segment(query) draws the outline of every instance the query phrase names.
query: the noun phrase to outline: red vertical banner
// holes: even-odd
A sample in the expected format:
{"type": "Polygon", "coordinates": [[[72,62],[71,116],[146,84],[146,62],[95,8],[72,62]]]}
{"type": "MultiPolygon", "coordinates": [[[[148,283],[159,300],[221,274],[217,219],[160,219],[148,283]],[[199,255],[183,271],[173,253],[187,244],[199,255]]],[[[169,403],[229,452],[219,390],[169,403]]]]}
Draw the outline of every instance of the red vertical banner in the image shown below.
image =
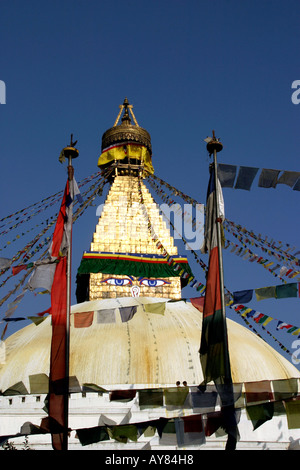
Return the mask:
{"type": "Polygon", "coordinates": [[[50,365],[49,390],[49,427],[52,437],[52,445],[54,450],[62,450],[67,449],[68,405],[68,378],[69,372],[67,368],[68,340],[68,314],[69,316],[67,301],[68,296],[67,289],[67,256],[70,246],[70,236],[72,220],[72,199],[70,195],[70,187],[68,179],[65,189],[63,198],[54,231],[51,252],[52,258],[57,258],[57,262],[51,292],[52,337],[51,342],[50,365]]]}
{"type": "Polygon", "coordinates": [[[66,368],[67,334],[67,257],[62,257],[59,261],[56,268],[51,294],[52,330],[50,365],[49,396],[49,407],[50,429],[52,436],[52,445],[55,450],[63,450],[64,446],[64,439],[66,439],[67,425],[66,415],[67,411],[68,389],[68,380],[66,368]]]}

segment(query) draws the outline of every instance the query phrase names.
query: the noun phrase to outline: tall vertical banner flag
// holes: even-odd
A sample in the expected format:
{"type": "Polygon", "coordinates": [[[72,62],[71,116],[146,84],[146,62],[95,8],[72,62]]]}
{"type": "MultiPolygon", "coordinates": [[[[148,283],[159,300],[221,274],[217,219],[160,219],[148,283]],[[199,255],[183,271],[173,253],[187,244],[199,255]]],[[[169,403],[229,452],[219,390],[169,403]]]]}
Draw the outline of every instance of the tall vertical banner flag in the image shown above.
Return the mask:
{"type": "Polygon", "coordinates": [[[67,311],[67,250],[69,246],[71,234],[73,198],[70,193],[69,179],[66,186],[62,202],[53,235],[52,245],[50,251],[52,258],[57,258],[57,262],[51,292],[52,335],[50,361],[49,400],[49,424],[52,437],[52,445],[54,450],[63,450],[64,446],[64,441],[67,430],[66,414],[68,394],[68,373],[66,366],[67,340],[67,316],[70,314],[67,311]]]}
{"type": "Polygon", "coordinates": [[[204,242],[201,251],[204,253],[209,253],[209,258],[205,297],[203,311],[203,319],[200,352],[200,357],[205,383],[212,381],[224,382],[227,368],[228,356],[224,340],[225,334],[222,311],[220,278],[219,253],[217,230],[217,220],[224,221],[224,206],[221,187],[218,188],[219,202],[218,200],[219,214],[216,213],[216,197],[214,168],[210,173],[210,177],[207,194],[204,236],[204,242]]]}
{"type": "Polygon", "coordinates": [[[207,196],[204,241],[201,251],[205,253],[209,252],[209,260],[203,311],[203,317],[200,350],[200,359],[203,372],[205,385],[211,381],[215,383],[216,387],[221,399],[221,410],[223,426],[228,435],[226,450],[234,450],[236,445],[238,434],[234,403],[233,387],[230,368],[229,354],[227,340],[226,320],[223,316],[222,305],[222,291],[223,287],[220,282],[220,272],[219,249],[221,249],[223,236],[223,226],[220,231],[221,239],[218,244],[218,231],[217,224],[221,224],[225,218],[223,197],[220,183],[217,178],[218,189],[216,192],[215,167],[211,168],[207,196]],[[219,199],[216,204],[216,198],[219,199]]]}

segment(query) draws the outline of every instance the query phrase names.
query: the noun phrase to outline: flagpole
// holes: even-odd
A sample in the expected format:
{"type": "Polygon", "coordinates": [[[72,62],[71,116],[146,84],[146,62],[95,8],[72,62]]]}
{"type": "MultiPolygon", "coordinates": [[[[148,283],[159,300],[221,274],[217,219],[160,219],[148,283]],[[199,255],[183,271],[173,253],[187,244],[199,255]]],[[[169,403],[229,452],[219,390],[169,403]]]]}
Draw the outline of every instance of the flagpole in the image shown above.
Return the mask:
{"type": "Polygon", "coordinates": [[[207,144],[207,149],[210,154],[213,154],[214,179],[215,187],[215,206],[217,234],[218,255],[219,263],[219,274],[221,297],[221,305],[222,315],[224,330],[224,337],[225,351],[227,355],[227,359],[225,362],[226,371],[225,369],[225,376],[227,383],[232,381],[231,374],[231,370],[229,357],[228,340],[226,318],[225,300],[224,285],[224,273],[223,264],[222,247],[221,226],[222,220],[219,216],[220,212],[219,202],[220,192],[219,187],[219,183],[217,171],[217,152],[222,151],[223,147],[222,143],[215,136],[215,131],[212,131],[213,137],[207,144]]]}
{"type": "MultiPolygon", "coordinates": [[[[65,365],[65,391],[64,398],[65,402],[64,411],[65,417],[64,415],[65,426],[63,440],[63,450],[68,450],[69,406],[69,367],[70,345],[70,320],[71,298],[71,282],[72,248],[72,230],[73,220],[71,220],[70,235],[67,257],[67,289],[66,296],[67,300],[66,305],[67,305],[66,318],[66,342],[65,365]]],[[[71,134],[70,146],[63,149],[65,157],[68,158],[68,171],[69,191],[72,196],[74,195],[73,186],[74,169],[72,165],[72,158],[78,157],[79,153],[77,149],[73,146],[78,142],[73,143],[73,134],[71,134]]],[[[73,211],[70,212],[73,216],[73,211]]]]}

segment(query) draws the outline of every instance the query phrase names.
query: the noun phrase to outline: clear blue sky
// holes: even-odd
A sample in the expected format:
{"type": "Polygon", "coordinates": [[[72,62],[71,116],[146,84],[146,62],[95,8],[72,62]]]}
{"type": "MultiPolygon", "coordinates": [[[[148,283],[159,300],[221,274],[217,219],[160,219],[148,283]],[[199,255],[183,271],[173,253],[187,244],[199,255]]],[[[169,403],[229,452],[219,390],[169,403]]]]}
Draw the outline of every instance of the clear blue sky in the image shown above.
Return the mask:
{"type": "MultiPolygon", "coordinates": [[[[153,162],[156,175],[205,204],[209,161],[204,140],[215,129],[224,146],[218,162],[240,165],[298,171],[300,107],[291,102],[292,82],[300,79],[299,56],[300,32],[299,28],[300,6],[298,1],[217,0],[105,1],[58,0],[50,1],[1,1],[0,9],[1,79],[6,85],[6,104],[0,106],[1,198],[1,218],[64,188],[67,170],[58,161],[60,150],[68,144],[71,132],[78,141],[79,157],[74,163],[75,174],[78,181],[96,171],[103,132],[113,125],[120,105],[126,96],[132,104],[139,124],[150,132],[153,146],[153,162]]],[[[228,218],[258,233],[299,246],[299,192],[283,185],[273,189],[257,188],[257,180],[250,191],[224,189],[225,209],[228,218]]],[[[260,266],[244,261],[229,253],[224,253],[225,284],[232,291],[262,287],[281,283],[260,266]]],[[[253,302],[252,308],[300,327],[299,299],[253,302]]],[[[73,270],[75,274],[83,251],[88,249],[97,220],[94,206],[74,227],[73,270]]],[[[19,316],[37,312],[50,301],[27,297],[15,314],[19,316]]],[[[289,349],[294,337],[285,333],[276,334],[289,349]]],[[[1,250],[0,256],[11,256],[15,251],[1,250]]],[[[201,269],[194,274],[204,281],[201,269]]],[[[237,320],[237,315],[229,310],[228,316],[237,320]]],[[[196,292],[182,291],[186,298],[196,292]]],[[[5,312],[5,307],[1,307],[1,317],[5,312]]],[[[75,288],[73,283],[73,304],[75,288]]]]}

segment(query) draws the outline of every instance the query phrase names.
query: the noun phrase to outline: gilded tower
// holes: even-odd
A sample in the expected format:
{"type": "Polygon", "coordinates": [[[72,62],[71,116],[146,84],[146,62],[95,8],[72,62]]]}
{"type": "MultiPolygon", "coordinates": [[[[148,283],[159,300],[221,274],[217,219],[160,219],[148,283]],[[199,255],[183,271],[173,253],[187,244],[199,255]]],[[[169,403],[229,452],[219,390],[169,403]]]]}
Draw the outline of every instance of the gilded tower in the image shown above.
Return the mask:
{"type": "Polygon", "coordinates": [[[185,271],[190,271],[186,258],[179,256],[169,229],[143,180],[153,172],[151,139],[149,133],[138,125],[131,105],[125,99],[114,125],[102,135],[102,151],[98,161],[99,166],[111,185],[100,215],[89,250],[84,253],[78,272],[77,281],[77,301],[137,296],[150,297],[159,297],[173,299],[180,299],[184,281],[169,261],[170,258],[178,264],[184,266],[185,271]]]}

